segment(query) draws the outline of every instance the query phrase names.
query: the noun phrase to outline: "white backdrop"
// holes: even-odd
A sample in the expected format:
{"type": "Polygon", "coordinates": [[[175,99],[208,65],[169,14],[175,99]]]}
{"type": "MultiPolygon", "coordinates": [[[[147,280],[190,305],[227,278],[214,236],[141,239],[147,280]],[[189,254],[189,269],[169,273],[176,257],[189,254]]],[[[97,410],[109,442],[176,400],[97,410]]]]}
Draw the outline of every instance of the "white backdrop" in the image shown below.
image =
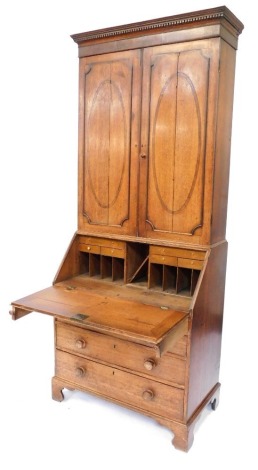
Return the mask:
{"type": "Polygon", "coordinates": [[[213,469],[230,464],[231,469],[238,464],[257,470],[256,439],[257,411],[255,381],[257,374],[257,303],[256,298],[258,257],[256,240],[258,187],[257,180],[257,51],[256,21],[252,1],[228,0],[227,5],[246,26],[239,40],[236,74],[227,234],[229,246],[221,372],[222,389],[220,405],[215,413],[211,413],[197,430],[193,447],[187,455],[177,451],[170,445],[172,434],[149,419],[78,392],[66,394],[67,399],[60,404],[51,400],[50,380],[53,373],[53,326],[51,318],[35,313],[13,323],[8,314],[9,302],[50,285],[77,225],[77,125],[78,69],[77,46],[69,36],[74,33],[218,6],[214,1],[182,0],[178,3],[166,0],[126,3],[114,0],[93,2],[77,0],[2,1],[0,23],[1,72],[0,103],[1,130],[0,177],[1,240],[0,277],[0,350],[1,354],[0,419],[0,467],[5,470],[58,468],[123,469],[190,468],[213,469]]]}

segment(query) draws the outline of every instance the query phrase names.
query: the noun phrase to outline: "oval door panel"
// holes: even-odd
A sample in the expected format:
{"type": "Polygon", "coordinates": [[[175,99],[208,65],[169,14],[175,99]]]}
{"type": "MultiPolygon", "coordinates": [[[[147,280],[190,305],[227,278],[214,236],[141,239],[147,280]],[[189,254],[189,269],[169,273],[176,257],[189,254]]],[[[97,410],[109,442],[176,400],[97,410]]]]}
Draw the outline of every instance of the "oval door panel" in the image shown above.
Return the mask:
{"type": "Polygon", "coordinates": [[[194,189],[199,169],[201,146],[201,124],[199,103],[196,91],[190,78],[185,73],[179,72],[169,77],[162,89],[157,104],[154,120],[152,140],[153,162],[153,174],[156,190],[161,203],[164,209],[172,214],[180,211],[188,204],[194,189]]]}
{"type": "Polygon", "coordinates": [[[126,150],[126,122],[124,105],[121,93],[117,85],[111,80],[108,79],[101,82],[95,93],[89,113],[88,123],[86,133],[86,159],[87,165],[86,170],[88,173],[90,188],[98,205],[103,208],[109,208],[114,205],[119,195],[121,188],[125,170],[126,150]]]}

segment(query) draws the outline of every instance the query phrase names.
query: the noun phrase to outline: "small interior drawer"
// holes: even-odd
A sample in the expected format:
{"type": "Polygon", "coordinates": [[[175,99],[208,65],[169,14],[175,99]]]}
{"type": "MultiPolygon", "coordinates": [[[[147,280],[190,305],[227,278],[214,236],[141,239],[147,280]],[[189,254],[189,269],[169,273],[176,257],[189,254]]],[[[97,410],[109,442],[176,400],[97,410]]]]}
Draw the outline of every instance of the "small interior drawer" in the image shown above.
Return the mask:
{"type": "Polygon", "coordinates": [[[171,247],[151,245],[150,248],[150,255],[157,254],[155,255],[172,256],[182,258],[201,260],[204,260],[206,253],[207,252],[201,251],[190,250],[184,249],[171,247]]]}
{"type": "Polygon", "coordinates": [[[121,250],[124,250],[126,245],[126,242],[118,240],[108,239],[101,239],[101,243],[100,241],[101,246],[105,246],[113,248],[117,248],[121,250]]]}
{"type": "Polygon", "coordinates": [[[104,247],[117,248],[121,250],[125,250],[126,242],[118,240],[109,239],[96,237],[88,236],[80,236],[79,241],[80,244],[91,245],[96,245],[100,247],[104,247]]]}
{"type": "Polygon", "coordinates": [[[100,251],[101,255],[113,257],[120,258],[124,258],[125,256],[124,251],[121,249],[117,249],[117,248],[101,246],[101,247],[100,251]]]}
{"type": "Polygon", "coordinates": [[[192,269],[201,270],[203,266],[203,262],[199,260],[188,259],[184,258],[178,258],[178,267],[192,269]]]}
{"type": "Polygon", "coordinates": [[[79,251],[84,252],[92,253],[96,254],[100,254],[100,246],[93,245],[81,243],[79,243],[79,251]]]}
{"type": "Polygon", "coordinates": [[[171,266],[177,266],[178,262],[178,260],[177,258],[172,256],[162,255],[153,254],[149,256],[150,263],[154,263],[159,264],[171,266]]]}

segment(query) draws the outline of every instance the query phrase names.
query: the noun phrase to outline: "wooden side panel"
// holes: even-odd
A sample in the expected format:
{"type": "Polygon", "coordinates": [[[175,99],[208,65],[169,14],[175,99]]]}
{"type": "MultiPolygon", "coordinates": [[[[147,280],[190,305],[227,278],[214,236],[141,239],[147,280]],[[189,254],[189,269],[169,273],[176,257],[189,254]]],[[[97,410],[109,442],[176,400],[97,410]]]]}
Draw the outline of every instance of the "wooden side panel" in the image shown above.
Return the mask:
{"type": "Polygon", "coordinates": [[[194,412],[217,383],[219,379],[219,374],[223,312],[226,265],[227,249],[227,241],[211,250],[207,265],[195,303],[193,313],[190,352],[189,389],[187,415],[188,420],[194,412]]]}
{"type": "Polygon", "coordinates": [[[139,73],[139,51],[133,51],[86,59],[81,59],[80,68],[80,128],[79,173],[80,177],[79,186],[79,228],[92,232],[130,234],[136,234],[136,213],[135,186],[137,179],[136,155],[138,158],[138,129],[137,122],[139,114],[138,106],[139,94],[136,88],[140,86],[139,73]]]}
{"type": "Polygon", "coordinates": [[[80,258],[78,250],[79,237],[75,234],[66,252],[57,272],[54,280],[53,284],[60,282],[77,275],[81,273],[81,267],[80,258]]]}
{"type": "Polygon", "coordinates": [[[217,129],[216,134],[216,146],[214,178],[213,205],[212,214],[212,225],[211,244],[225,239],[227,212],[228,192],[230,157],[231,134],[232,120],[232,115],[234,88],[234,78],[236,51],[232,47],[221,39],[220,67],[218,105],[217,129]]]}

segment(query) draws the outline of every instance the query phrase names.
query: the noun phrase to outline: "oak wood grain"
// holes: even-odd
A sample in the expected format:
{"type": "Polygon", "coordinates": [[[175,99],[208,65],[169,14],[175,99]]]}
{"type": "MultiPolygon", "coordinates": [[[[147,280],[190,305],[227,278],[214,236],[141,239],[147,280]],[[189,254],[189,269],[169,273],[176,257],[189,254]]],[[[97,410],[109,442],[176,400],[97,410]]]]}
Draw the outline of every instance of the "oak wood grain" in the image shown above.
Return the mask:
{"type": "Polygon", "coordinates": [[[13,303],[14,308],[24,308],[33,310],[48,314],[60,318],[67,318],[84,325],[93,330],[109,333],[119,337],[124,337],[136,342],[149,345],[156,347],[158,352],[163,340],[167,338],[168,335],[173,334],[172,329],[186,318],[189,313],[177,311],[167,307],[165,308],[148,305],[131,300],[122,300],[116,297],[109,297],[96,292],[70,288],[64,284],[60,283],[13,303]]]}
{"type": "Polygon", "coordinates": [[[219,373],[227,247],[225,239],[230,158],[230,148],[236,48],[243,25],[225,6],[211,9],[78,34],[72,36],[79,47],[79,75],[78,228],[61,263],[52,286],[12,303],[10,312],[13,319],[18,319],[34,310],[55,318],[55,375],[52,380],[53,400],[62,401],[64,397],[63,388],[76,389],[91,393],[152,417],[174,432],[173,445],[186,452],[193,443],[195,424],[207,407],[217,408],[219,393],[219,373]]]}
{"type": "Polygon", "coordinates": [[[149,375],[153,380],[157,379],[167,383],[172,383],[178,387],[183,387],[185,379],[185,353],[176,342],[174,346],[169,347],[170,352],[163,355],[162,359],[156,357],[155,353],[151,347],[144,346],[127,341],[121,340],[110,335],[101,334],[82,328],[76,326],[58,321],[56,323],[56,348],[89,358],[107,364],[112,364],[117,367],[125,369],[129,369],[133,372],[143,375],[149,375]],[[152,363],[152,367],[148,369],[148,363],[152,363]],[[147,367],[144,365],[147,361],[147,367]]]}
{"type": "Polygon", "coordinates": [[[173,387],[153,381],[144,377],[137,376],[133,374],[83,358],[57,350],[56,351],[56,376],[66,380],[73,384],[75,388],[79,385],[85,390],[96,391],[104,396],[118,400],[125,404],[130,403],[136,408],[149,411],[157,415],[164,415],[172,419],[182,419],[183,415],[183,401],[184,391],[178,388],[173,387]],[[152,391],[152,399],[148,399],[147,391],[152,391]],[[81,369],[81,374],[77,373],[77,369],[81,369]]]}

